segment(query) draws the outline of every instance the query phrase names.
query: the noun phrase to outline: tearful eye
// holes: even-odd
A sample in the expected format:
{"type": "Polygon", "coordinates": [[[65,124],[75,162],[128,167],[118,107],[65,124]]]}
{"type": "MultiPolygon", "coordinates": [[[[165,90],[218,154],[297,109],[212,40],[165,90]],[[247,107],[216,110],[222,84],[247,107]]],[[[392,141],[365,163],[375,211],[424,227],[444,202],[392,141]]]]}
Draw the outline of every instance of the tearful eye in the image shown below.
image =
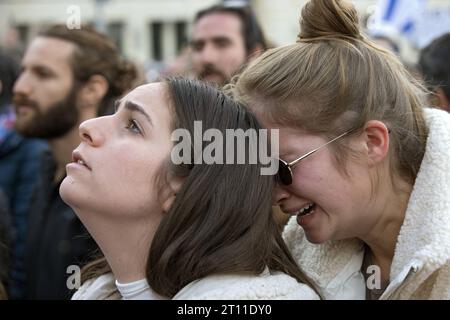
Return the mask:
{"type": "Polygon", "coordinates": [[[134,133],[139,134],[141,134],[141,131],[136,121],[137,120],[130,119],[126,128],[127,129],[134,133]]]}

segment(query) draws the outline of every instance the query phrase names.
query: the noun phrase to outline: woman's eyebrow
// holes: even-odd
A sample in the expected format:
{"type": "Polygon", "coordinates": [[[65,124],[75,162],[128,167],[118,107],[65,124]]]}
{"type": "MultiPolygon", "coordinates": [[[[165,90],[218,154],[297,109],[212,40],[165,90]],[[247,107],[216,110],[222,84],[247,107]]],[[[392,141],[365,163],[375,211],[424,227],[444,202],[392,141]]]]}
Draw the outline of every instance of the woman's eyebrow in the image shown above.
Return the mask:
{"type": "MultiPolygon", "coordinates": [[[[153,127],[153,124],[151,118],[142,106],[131,101],[127,100],[125,103],[124,108],[127,109],[132,112],[137,112],[143,115],[149,122],[153,127]]],[[[114,104],[116,112],[117,110],[118,112],[119,107],[122,102],[121,100],[117,100],[114,104]]]]}

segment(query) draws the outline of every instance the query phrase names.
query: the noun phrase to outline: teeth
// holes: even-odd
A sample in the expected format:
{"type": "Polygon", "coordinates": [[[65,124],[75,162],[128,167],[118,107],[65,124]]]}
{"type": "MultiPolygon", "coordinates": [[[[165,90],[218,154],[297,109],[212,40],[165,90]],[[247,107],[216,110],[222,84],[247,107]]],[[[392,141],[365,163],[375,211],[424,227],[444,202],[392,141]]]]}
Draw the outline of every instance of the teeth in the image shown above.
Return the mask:
{"type": "Polygon", "coordinates": [[[311,203],[307,205],[298,211],[298,214],[302,215],[306,213],[307,211],[308,213],[310,209],[311,210],[314,205],[314,203],[311,203]]]}
{"type": "Polygon", "coordinates": [[[84,161],[80,159],[80,160],[77,161],[77,163],[81,165],[85,165],[84,161]]]}

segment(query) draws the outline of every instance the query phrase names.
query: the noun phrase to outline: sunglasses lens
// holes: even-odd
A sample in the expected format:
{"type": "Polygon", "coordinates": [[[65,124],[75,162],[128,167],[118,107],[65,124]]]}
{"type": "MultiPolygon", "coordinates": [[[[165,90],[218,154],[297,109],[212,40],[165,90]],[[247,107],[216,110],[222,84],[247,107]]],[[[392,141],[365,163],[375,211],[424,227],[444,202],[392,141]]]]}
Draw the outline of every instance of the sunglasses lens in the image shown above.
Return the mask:
{"type": "Polygon", "coordinates": [[[290,185],[292,182],[292,175],[291,170],[285,162],[281,160],[279,160],[278,176],[278,180],[283,184],[286,185],[290,185]]]}

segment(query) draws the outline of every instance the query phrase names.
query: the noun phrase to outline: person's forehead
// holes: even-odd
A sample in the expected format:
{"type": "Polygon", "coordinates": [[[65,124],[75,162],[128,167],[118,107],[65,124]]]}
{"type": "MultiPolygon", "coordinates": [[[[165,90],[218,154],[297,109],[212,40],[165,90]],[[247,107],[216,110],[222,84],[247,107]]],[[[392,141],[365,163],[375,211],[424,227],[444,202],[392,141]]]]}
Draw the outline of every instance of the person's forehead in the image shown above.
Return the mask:
{"type": "Polygon", "coordinates": [[[208,14],[204,16],[198,20],[194,27],[193,38],[195,39],[206,38],[210,38],[222,36],[242,36],[242,27],[240,18],[236,14],[223,12],[218,13],[214,13],[208,14]]]}
{"type": "Polygon", "coordinates": [[[314,146],[317,146],[321,141],[319,137],[309,134],[299,128],[291,127],[265,121],[264,127],[268,129],[270,136],[274,134],[278,135],[278,140],[273,141],[273,143],[278,143],[279,151],[280,156],[286,157],[287,156],[297,155],[300,153],[308,151],[314,146]]]}
{"type": "Polygon", "coordinates": [[[125,101],[130,101],[137,104],[141,105],[144,109],[150,113],[154,112],[158,112],[162,110],[168,109],[167,106],[168,102],[167,89],[164,83],[156,82],[157,83],[145,84],[140,86],[128,93],[125,97],[120,100],[125,101]]]}
{"type": "Polygon", "coordinates": [[[76,48],[76,46],[68,41],[49,37],[38,37],[32,41],[26,52],[23,60],[24,64],[37,64],[52,68],[62,67],[62,66],[70,68],[70,60],[73,53],[76,48]]]}

